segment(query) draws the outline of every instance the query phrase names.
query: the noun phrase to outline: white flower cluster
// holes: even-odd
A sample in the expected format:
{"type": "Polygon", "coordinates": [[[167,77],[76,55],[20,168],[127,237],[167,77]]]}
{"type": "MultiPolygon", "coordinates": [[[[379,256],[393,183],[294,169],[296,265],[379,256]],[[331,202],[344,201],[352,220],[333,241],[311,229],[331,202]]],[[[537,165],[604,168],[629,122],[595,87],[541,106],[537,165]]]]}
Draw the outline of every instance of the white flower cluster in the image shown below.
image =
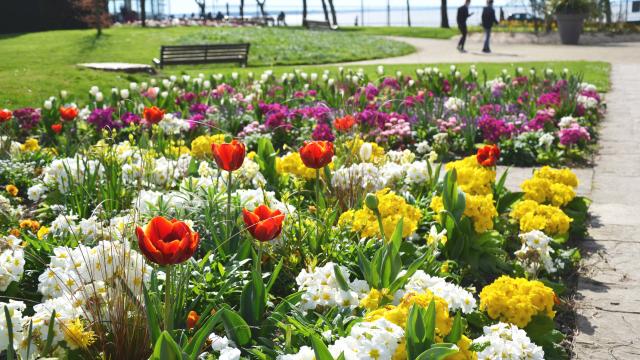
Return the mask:
{"type": "Polygon", "coordinates": [[[6,291],[9,285],[13,282],[19,281],[23,274],[25,265],[24,252],[21,240],[12,235],[7,235],[9,236],[0,237],[0,291],[6,291]]]}
{"type": "Polygon", "coordinates": [[[531,342],[524,330],[519,329],[516,325],[503,323],[499,323],[491,326],[487,326],[483,327],[484,335],[473,340],[473,344],[484,345],[488,345],[481,351],[477,352],[478,360],[491,360],[495,359],[512,360],[519,360],[523,359],[536,360],[544,360],[544,352],[542,348],[531,342]]]}
{"type": "Polygon", "coordinates": [[[594,109],[598,107],[598,100],[595,98],[589,96],[579,95],[576,98],[577,103],[581,105],[586,109],[594,109]]]}
{"type": "Polygon", "coordinates": [[[9,346],[9,330],[4,310],[6,306],[9,313],[9,316],[11,320],[11,329],[13,337],[13,346],[16,351],[21,338],[22,326],[22,311],[26,310],[26,305],[21,301],[8,300],[10,303],[0,302],[0,320],[0,352],[4,352],[9,346]]]}
{"type": "MultiPolygon", "coordinates": [[[[237,184],[238,181],[245,186],[257,187],[261,187],[266,184],[266,180],[260,171],[259,164],[249,158],[245,158],[243,164],[238,170],[234,172],[234,180],[237,184]]],[[[205,161],[201,161],[198,168],[198,173],[201,177],[200,181],[204,183],[212,183],[214,178],[215,179],[220,182],[220,189],[226,189],[227,174],[226,170],[221,173],[219,169],[211,167],[209,162],[205,161]]]]}
{"type": "Polygon", "coordinates": [[[363,163],[354,164],[348,167],[342,167],[334,172],[331,179],[333,187],[344,191],[348,191],[352,189],[357,189],[368,192],[374,192],[383,188],[384,186],[383,180],[380,175],[380,171],[374,164],[365,162],[363,163]]]}
{"type": "Polygon", "coordinates": [[[43,183],[38,183],[28,188],[27,193],[28,199],[34,202],[38,202],[46,196],[47,189],[46,185],[42,184],[43,183]]]}
{"type": "Polygon", "coordinates": [[[79,306],[87,299],[88,294],[90,299],[98,288],[104,288],[104,284],[126,284],[128,291],[134,294],[141,294],[143,283],[148,283],[152,270],[145,262],[144,257],[136,251],[131,249],[127,242],[113,241],[100,241],[96,247],[81,245],[75,248],[63,247],[54,248],[50,263],[47,268],[39,277],[38,291],[46,298],[62,298],[79,306]]]}
{"type": "Polygon", "coordinates": [[[72,158],[55,159],[43,170],[44,176],[43,182],[51,187],[57,188],[62,193],[66,195],[74,185],[80,183],[86,175],[99,176],[103,175],[104,169],[98,160],[90,160],[79,155],[72,158]]]}
{"type": "Polygon", "coordinates": [[[236,360],[240,359],[241,351],[235,347],[235,344],[225,336],[221,337],[214,333],[211,333],[208,337],[208,341],[211,345],[211,349],[215,352],[219,352],[218,360],[236,360]]]}
{"type": "Polygon", "coordinates": [[[308,273],[304,268],[295,279],[298,286],[298,291],[304,291],[301,300],[301,308],[305,310],[314,309],[321,307],[329,307],[338,306],[348,308],[354,308],[358,306],[360,302],[369,292],[369,287],[366,281],[360,280],[349,282],[348,277],[348,271],[344,266],[340,266],[340,269],[347,281],[350,289],[346,291],[341,289],[336,278],[334,267],[334,263],[330,262],[321,267],[317,267],[308,273]]]}
{"type": "Polygon", "coordinates": [[[549,274],[557,271],[553,258],[551,255],[554,251],[552,247],[548,244],[553,240],[541,231],[537,230],[535,230],[519,235],[522,245],[520,249],[514,253],[519,260],[527,272],[534,275],[543,267],[549,274]]]}
{"type": "Polygon", "coordinates": [[[165,193],[152,190],[141,190],[133,201],[133,205],[139,214],[151,214],[153,209],[163,206],[169,209],[177,210],[185,208],[187,205],[187,199],[184,194],[176,191],[172,191],[165,193]]]}
{"type": "Polygon", "coordinates": [[[178,118],[172,114],[168,112],[158,124],[158,125],[166,134],[177,135],[183,132],[186,132],[190,130],[190,125],[188,121],[183,119],[178,118]]]}
{"type": "Polygon", "coordinates": [[[462,110],[465,105],[465,104],[464,100],[457,98],[453,97],[449,97],[445,102],[444,104],[444,108],[449,111],[456,112],[462,110]]]}
{"type": "Polygon", "coordinates": [[[235,191],[234,195],[238,198],[241,206],[248,209],[249,211],[253,211],[257,207],[262,204],[267,204],[270,208],[279,210],[285,214],[290,214],[295,213],[296,209],[295,207],[287,203],[281,201],[277,199],[274,192],[270,191],[265,191],[261,189],[240,189],[235,191]]]}
{"type": "Polygon", "coordinates": [[[563,129],[572,127],[575,123],[575,125],[579,125],[576,119],[571,116],[566,116],[561,118],[558,124],[559,128],[563,129]]]}
{"type": "MultiPolygon", "coordinates": [[[[423,270],[417,270],[412,276],[404,287],[405,292],[409,292],[424,293],[427,289],[435,295],[442,298],[448,303],[450,311],[455,312],[459,310],[463,313],[468,314],[474,311],[476,307],[476,300],[470,292],[459,286],[449,282],[442,278],[428,275],[423,270]]],[[[395,298],[402,298],[402,293],[399,297],[397,293],[395,298]]]]}
{"type": "Polygon", "coordinates": [[[551,133],[541,133],[543,134],[539,137],[538,144],[539,146],[544,147],[548,150],[553,143],[555,139],[555,136],[551,133]]]}

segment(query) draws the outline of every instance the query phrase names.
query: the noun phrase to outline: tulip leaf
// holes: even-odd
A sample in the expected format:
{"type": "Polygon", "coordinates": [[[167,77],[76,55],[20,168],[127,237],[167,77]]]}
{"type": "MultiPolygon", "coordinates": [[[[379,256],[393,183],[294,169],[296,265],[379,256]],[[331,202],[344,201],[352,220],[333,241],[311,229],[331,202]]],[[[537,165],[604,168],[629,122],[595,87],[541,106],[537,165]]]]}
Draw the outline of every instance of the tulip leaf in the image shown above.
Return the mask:
{"type": "Polygon", "coordinates": [[[56,312],[57,311],[53,310],[49,321],[49,324],[47,332],[47,339],[42,355],[48,355],[51,350],[52,343],[54,335],[54,323],[56,319],[56,312]]]}
{"type": "Polygon", "coordinates": [[[458,353],[458,351],[454,344],[437,344],[437,346],[435,345],[418,356],[415,360],[443,360],[452,355],[458,353]]]}
{"type": "Polygon", "coordinates": [[[190,358],[195,359],[200,353],[203,342],[204,343],[208,336],[212,332],[214,327],[220,322],[220,312],[218,312],[214,315],[209,317],[194,335],[188,343],[184,348],[184,351],[188,354],[190,358]]]}
{"type": "Polygon", "coordinates": [[[5,304],[4,308],[4,312],[6,324],[8,341],[6,357],[7,360],[14,360],[15,356],[13,344],[14,338],[12,321],[8,307],[5,304]]]}
{"type": "Polygon", "coordinates": [[[313,334],[310,336],[311,340],[312,346],[314,350],[316,360],[334,360],[325,343],[321,340],[319,336],[313,334]]]}
{"type": "Polygon", "coordinates": [[[155,344],[153,352],[149,360],[180,360],[186,358],[179,346],[167,331],[163,331],[158,339],[155,344]]]}
{"type": "Polygon", "coordinates": [[[336,279],[338,285],[342,291],[349,291],[350,287],[341,270],[339,265],[335,263],[334,267],[334,271],[336,279]]]}
{"type": "Polygon", "coordinates": [[[157,309],[155,301],[153,301],[148,291],[147,287],[143,284],[143,292],[145,304],[145,308],[147,323],[150,333],[151,340],[154,344],[158,339],[161,332],[158,319],[159,314],[163,314],[157,309]]]}
{"type": "Polygon", "coordinates": [[[236,312],[228,308],[224,308],[220,311],[220,315],[227,334],[238,346],[244,346],[250,343],[252,337],[250,328],[246,321],[236,312]]]}
{"type": "Polygon", "coordinates": [[[246,283],[241,294],[240,303],[240,313],[245,321],[247,321],[252,326],[257,326],[262,318],[264,314],[266,306],[266,289],[261,274],[254,269],[251,274],[251,280],[246,283]]]}
{"type": "Polygon", "coordinates": [[[454,319],[452,328],[448,335],[445,337],[445,341],[452,343],[457,343],[460,339],[464,330],[464,326],[463,321],[461,315],[462,314],[458,311],[454,319]]]}
{"type": "Polygon", "coordinates": [[[271,289],[275,283],[281,270],[283,266],[283,259],[282,257],[274,269],[270,277],[266,287],[266,294],[269,294],[271,289]]]}

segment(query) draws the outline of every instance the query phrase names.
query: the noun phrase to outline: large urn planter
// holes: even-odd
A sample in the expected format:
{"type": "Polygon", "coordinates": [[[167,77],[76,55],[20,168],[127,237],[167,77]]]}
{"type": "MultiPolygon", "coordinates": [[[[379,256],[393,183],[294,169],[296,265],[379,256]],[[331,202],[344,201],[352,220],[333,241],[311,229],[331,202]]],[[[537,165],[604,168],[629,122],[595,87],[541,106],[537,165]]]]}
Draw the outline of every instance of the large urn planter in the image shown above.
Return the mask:
{"type": "Polygon", "coordinates": [[[580,35],[583,29],[583,25],[586,15],[584,14],[556,13],[556,19],[558,24],[558,28],[562,44],[574,45],[578,44],[580,35]]]}

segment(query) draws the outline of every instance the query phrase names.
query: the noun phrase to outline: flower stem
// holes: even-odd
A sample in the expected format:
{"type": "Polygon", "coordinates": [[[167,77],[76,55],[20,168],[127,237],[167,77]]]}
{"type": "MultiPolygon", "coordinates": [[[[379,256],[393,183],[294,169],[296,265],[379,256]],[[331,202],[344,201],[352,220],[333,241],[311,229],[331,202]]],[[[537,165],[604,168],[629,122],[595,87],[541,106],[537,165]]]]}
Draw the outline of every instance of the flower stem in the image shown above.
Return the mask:
{"type": "Polygon", "coordinates": [[[320,169],[316,169],[316,173],[315,190],[316,205],[318,205],[320,202],[320,169]]]}
{"type": "Polygon", "coordinates": [[[173,329],[173,325],[172,302],[171,303],[172,297],[171,293],[172,285],[172,269],[173,269],[171,265],[169,265],[166,270],[165,287],[165,300],[164,304],[165,308],[164,317],[165,330],[170,333],[173,329]]]}
{"type": "Polygon", "coordinates": [[[231,184],[232,180],[232,172],[230,171],[228,172],[227,189],[227,207],[226,211],[227,227],[227,238],[229,238],[231,234],[232,230],[231,229],[232,225],[231,214],[231,200],[232,188],[231,184]]]}

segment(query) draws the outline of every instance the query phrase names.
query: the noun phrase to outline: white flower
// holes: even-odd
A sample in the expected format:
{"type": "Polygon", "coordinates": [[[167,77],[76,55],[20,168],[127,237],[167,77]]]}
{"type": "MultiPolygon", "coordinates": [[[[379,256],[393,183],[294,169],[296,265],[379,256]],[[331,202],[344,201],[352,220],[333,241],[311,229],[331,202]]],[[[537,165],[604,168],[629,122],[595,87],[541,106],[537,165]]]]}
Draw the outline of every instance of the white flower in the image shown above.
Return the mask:
{"type": "Polygon", "coordinates": [[[416,144],[416,152],[420,154],[426,154],[430,152],[431,151],[431,147],[428,142],[427,139],[416,144]]]}
{"type": "Polygon", "coordinates": [[[13,282],[19,281],[23,274],[25,262],[24,255],[24,251],[21,245],[22,241],[11,234],[0,238],[0,291],[6,291],[9,285],[13,282]]]}
{"type": "Polygon", "coordinates": [[[209,343],[210,342],[211,343],[211,347],[213,351],[220,351],[225,348],[229,347],[230,343],[229,338],[228,340],[226,336],[221,337],[214,333],[213,333],[208,336],[209,343]]]}
{"type": "Polygon", "coordinates": [[[347,269],[343,266],[339,266],[340,270],[347,281],[349,287],[349,291],[342,290],[339,285],[335,275],[335,263],[329,262],[321,267],[317,267],[310,272],[304,269],[300,272],[296,278],[296,282],[298,285],[298,290],[303,292],[300,306],[304,310],[308,310],[315,309],[319,307],[331,307],[338,306],[352,309],[358,306],[360,300],[364,298],[369,291],[368,286],[360,281],[349,282],[347,269]]]}
{"type": "Polygon", "coordinates": [[[553,143],[555,139],[555,136],[551,133],[545,133],[539,138],[538,142],[538,146],[544,147],[548,149],[553,143]]]}
{"type": "Polygon", "coordinates": [[[564,116],[566,117],[562,117],[559,122],[558,125],[560,128],[568,128],[572,126],[573,124],[577,124],[577,120],[574,118],[570,116],[564,116]]]}
{"type": "Polygon", "coordinates": [[[28,199],[34,202],[37,202],[41,200],[44,196],[47,190],[47,187],[43,184],[40,183],[32,186],[28,188],[27,193],[28,199]]]}
{"type": "Polygon", "coordinates": [[[444,103],[444,107],[446,110],[456,112],[462,110],[462,109],[465,105],[464,100],[457,98],[453,97],[449,97],[444,103]]]}
{"type": "Polygon", "coordinates": [[[359,152],[359,156],[362,161],[366,162],[370,160],[373,152],[373,148],[371,143],[365,142],[360,147],[359,152]]]}
{"type": "Polygon", "coordinates": [[[241,352],[239,349],[231,347],[226,347],[220,351],[220,354],[218,358],[220,360],[237,360],[240,358],[241,352]]]}
{"type": "Polygon", "coordinates": [[[466,314],[473,312],[476,307],[476,301],[472,294],[463,288],[457,285],[448,282],[442,278],[428,275],[423,270],[417,270],[412,276],[404,287],[405,292],[412,292],[422,293],[429,289],[433,294],[442,298],[448,303],[450,311],[454,312],[460,310],[466,314]]]}
{"type": "Polygon", "coordinates": [[[51,100],[47,100],[45,101],[44,102],[43,107],[48,110],[51,110],[53,105],[51,100]]]}
{"type": "Polygon", "coordinates": [[[535,360],[544,360],[544,352],[541,347],[531,342],[525,331],[512,324],[501,323],[490,326],[485,326],[483,329],[484,335],[473,340],[473,344],[490,344],[482,350],[477,352],[478,360],[509,359],[518,360],[522,359],[535,360]]]}
{"type": "Polygon", "coordinates": [[[530,274],[535,276],[542,267],[550,274],[558,270],[555,265],[551,254],[555,251],[549,245],[552,239],[542,232],[538,230],[533,230],[519,235],[522,243],[521,249],[515,252],[515,254],[525,270],[530,274]]]}

